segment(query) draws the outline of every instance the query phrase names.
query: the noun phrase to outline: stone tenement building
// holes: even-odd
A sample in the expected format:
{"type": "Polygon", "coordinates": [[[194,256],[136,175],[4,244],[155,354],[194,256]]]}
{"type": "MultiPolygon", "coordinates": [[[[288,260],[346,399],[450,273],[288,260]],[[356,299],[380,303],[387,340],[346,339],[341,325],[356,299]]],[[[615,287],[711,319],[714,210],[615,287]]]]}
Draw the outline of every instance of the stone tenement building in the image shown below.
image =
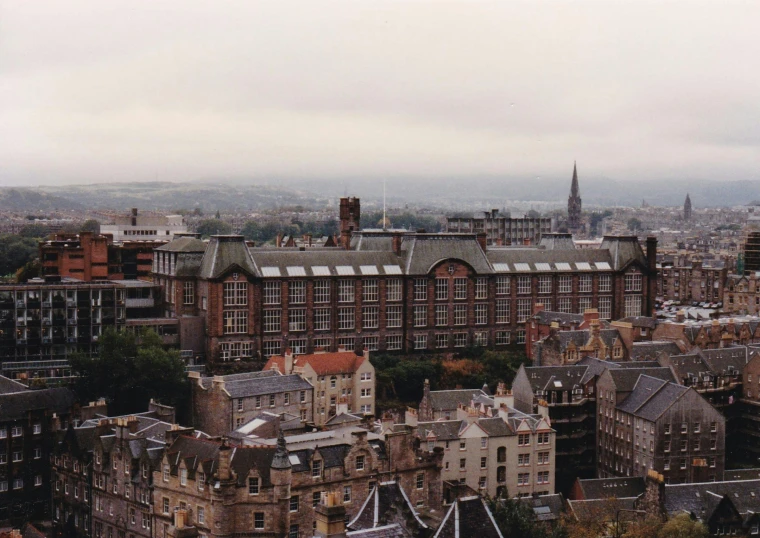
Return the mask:
{"type": "Polygon", "coordinates": [[[358,513],[373,487],[394,480],[400,484],[412,505],[436,509],[441,507],[440,451],[430,453],[415,449],[415,437],[408,427],[387,434],[386,441],[367,442],[366,432],[340,445],[290,452],[282,436],[275,447],[228,446],[225,442],[180,436],[166,448],[160,471],[154,473],[154,510],[157,536],[177,536],[173,527],[175,510],[186,511],[189,524],[197,529],[198,536],[210,538],[237,534],[295,538],[313,535],[316,525],[315,510],[325,494],[337,495],[349,519],[358,513]]]}
{"type": "Polygon", "coordinates": [[[659,321],[652,334],[653,341],[674,343],[685,353],[696,347],[703,350],[708,349],[716,349],[736,345],[745,345],[760,343],[760,318],[753,316],[747,316],[699,321],[685,321],[683,313],[679,313],[675,321],[669,320],[659,321]]]}
{"type": "Polygon", "coordinates": [[[737,275],[731,274],[727,276],[726,283],[722,299],[724,312],[739,315],[748,315],[755,316],[760,314],[760,285],[758,285],[758,277],[756,273],[752,273],[745,275],[737,275]]]}
{"type": "Polygon", "coordinates": [[[538,248],[486,248],[484,235],[411,233],[374,231],[352,232],[348,223],[342,223],[345,249],[290,250],[249,247],[241,236],[215,236],[206,244],[183,236],[154,251],[154,277],[166,292],[165,313],[183,320],[202,319],[205,326],[205,356],[213,369],[223,362],[281,355],[288,348],[297,354],[311,353],[318,348],[336,352],[337,348],[389,351],[448,351],[474,344],[501,349],[525,343],[525,325],[538,302],[563,312],[580,312],[596,307],[602,319],[653,314],[656,287],[655,238],[647,239],[646,256],[635,237],[606,237],[598,249],[576,250],[571,242],[545,236],[538,248]]]}
{"type": "Polygon", "coordinates": [[[71,418],[74,401],[74,394],[66,388],[54,388],[38,390],[30,390],[24,385],[0,376],[0,525],[17,525],[33,520],[50,519],[51,476],[50,472],[51,438],[61,427],[65,428],[71,418]]]}
{"type": "Polygon", "coordinates": [[[723,301],[724,293],[728,272],[725,262],[721,260],[708,265],[708,261],[693,261],[680,257],[676,257],[672,266],[665,266],[661,267],[658,280],[658,296],[665,300],[671,300],[686,303],[690,303],[694,301],[705,302],[716,302],[723,301]]]}
{"type": "Polygon", "coordinates": [[[526,497],[554,492],[555,485],[555,434],[544,406],[544,414],[527,414],[514,409],[512,396],[501,383],[494,397],[478,396],[467,405],[460,404],[453,420],[419,421],[414,413],[407,413],[407,424],[415,426],[422,446],[432,453],[437,449],[443,450],[442,480],[453,483],[462,483],[474,490],[495,497],[506,491],[511,497],[526,497]]]}
{"type": "Polygon", "coordinates": [[[285,375],[298,374],[315,388],[313,416],[315,425],[321,426],[338,414],[339,404],[345,404],[345,412],[360,415],[375,414],[375,370],[369,359],[369,350],[358,356],[354,351],[339,350],[335,353],[318,352],[314,354],[295,356],[288,351],[282,356],[270,357],[263,371],[274,369],[285,375]]]}
{"type": "Polygon", "coordinates": [[[213,436],[222,436],[247,423],[265,411],[274,414],[286,414],[297,417],[303,422],[313,422],[314,387],[297,374],[283,375],[274,370],[263,371],[202,378],[198,372],[189,372],[192,389],[192,402],[193,426],[213,436]]]}
{"type": "Polygon", "coordinates": [[[617,363],[587,357],[572,365],[529,367],[521,366],[516,375],[512,387],[515,408],[526,413],[534,413],[544,405],[548,405],[548,415],[556,434],[556,491],[567,493],[577,477],[590,478],[596,475],[596,445],[597,383],[600,376],[608,371],[616,382],[618,390],[631,392],[638,376],[645,374],[672,380],[670,370],[651,362],[633,362],[617,363]]]}
{"type": "Polygon", "coordinates": [[[499,215],[498,209],[484,212],[483,217],[447,217],[447,233],[485,233],[487,246],[526,245],[537,245],[540,241],[542,235],[554,232],[555,225],[554,219],[549,217],[531,217],[513,218],[499,215]]]}
{"type": "Polygon", "coordinates": [[[725,467],[725,418],[691,387],[687,387],[646,375],[640,375],[632,391],[625,396],[617,390],[611,375],[615,370],[608,370],[597,381],[598,476],[602,478],[616,476],[646,476],[650,470],[664,475],[666,483],[702,482],[722,480],[725,467]]]}

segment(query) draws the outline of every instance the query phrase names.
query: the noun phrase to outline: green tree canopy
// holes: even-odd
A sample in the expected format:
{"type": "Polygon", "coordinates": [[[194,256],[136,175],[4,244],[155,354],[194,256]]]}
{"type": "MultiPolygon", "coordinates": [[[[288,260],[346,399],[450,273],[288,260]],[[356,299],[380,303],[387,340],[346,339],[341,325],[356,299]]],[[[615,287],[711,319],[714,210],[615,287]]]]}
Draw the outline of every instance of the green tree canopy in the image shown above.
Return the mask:
{"type": "Polygon", "coordinates": [[[638,219],[634,217],[630,219],[629,218],[627,225],[628,229],[634,232],[636,232],[642,230],[643,228],[642,222],[638,219]]]}
{"type": "Polygon", "coordinates": [[[657,534],[657,538],[708,538],[710,532],[705,525],[693,519],[687,514],[679,514],[666,522],[662,527],[657,534]]]}
{"type": "Polygon", "coordinates": [[[28,263],[34,260],[38,255],[38,247],[37,240],[30,237],[24,237],[12,234],[0,234],[0,276],[6,276],[14,274],[28,263]]]}
{"type": "Polygon", "coordinates": [[[47,226],[40,224],[27,224],[20,229],[19,234],[21,237],[32,238],[38,238],[36,239],[45,238],[49,234],[49,230],[47,226]]]}
{"type": "Polygon", "coordinates": [[[70,360],[74,375],[79,376],[74,389],[82,402],[92,401],[104,397],[109,405],[109,413],[117,415],[146,411],[151,397],[168,405],[176,405],[185,397],[187,388],[185,366],[176,350],[164,350],[159,336],[153,331],[144,331],[138,334],[108,328],[99,338],[98,356],[91,357],[79,353],[70,360]]]}
{"type": "Polygon", "coordinates": [[[197,224],[196,231],[206,238],[213,235],[223,235],[232,233],[232,229],[231,225],[218,219],[206,219],[197,224]]]}
{"type": "Polygon", "coordinates": [[[93,219],[87,219],[82,225],[80,229],[81,232],[91,232],[97,234],[100,230],[100,224],[97,220],[93,219]]]}

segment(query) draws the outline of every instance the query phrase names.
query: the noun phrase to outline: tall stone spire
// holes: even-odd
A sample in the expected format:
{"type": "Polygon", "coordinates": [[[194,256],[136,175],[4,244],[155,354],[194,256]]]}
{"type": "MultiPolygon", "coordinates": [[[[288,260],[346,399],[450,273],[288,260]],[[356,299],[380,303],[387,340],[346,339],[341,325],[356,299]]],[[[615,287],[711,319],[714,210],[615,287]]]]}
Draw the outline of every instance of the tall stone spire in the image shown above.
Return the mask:
{"type": "Polygon", "coordinates": [[[574,161],[574,167],[572,179],[570,195],[568,199],[568,227],[570,231],[576,231],[580,229],[581,224],[582,201],[580,196],[577,172],[577,166],[574,161]]]}
{"type": "Polygon", "coordinates": [[[683,212],[684,220],[687,221],[691,219],[692,213],[692,206],[689,194],[687,192],[687,195],[684,204],[683,212]]]}
{"type": "Polygon", "coordinates": [[[278,438],[275,453],[271,465],[271,469],[290,469],[291,465],[285,439],[284,437],[282,428],[280,426],[278,434],[278,438]]]}

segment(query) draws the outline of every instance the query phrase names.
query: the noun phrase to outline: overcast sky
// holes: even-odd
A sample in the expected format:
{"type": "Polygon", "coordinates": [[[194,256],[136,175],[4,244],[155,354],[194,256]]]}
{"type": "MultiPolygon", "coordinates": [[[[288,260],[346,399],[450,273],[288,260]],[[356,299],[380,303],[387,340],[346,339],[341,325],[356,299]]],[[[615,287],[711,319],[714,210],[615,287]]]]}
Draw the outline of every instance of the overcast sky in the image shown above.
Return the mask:
{"type": "Polygon", "coordinates": [[[203,178],[441,176],[502,175],[512,177],[561,177],[566,184],[575,159],[585,175],[627,179],[695,178],[712,179],[760,179],[760,1],[536,1],[331,1],[63,0],[0,0],[0,184],[158,180],[187,181],[203,178]]]}

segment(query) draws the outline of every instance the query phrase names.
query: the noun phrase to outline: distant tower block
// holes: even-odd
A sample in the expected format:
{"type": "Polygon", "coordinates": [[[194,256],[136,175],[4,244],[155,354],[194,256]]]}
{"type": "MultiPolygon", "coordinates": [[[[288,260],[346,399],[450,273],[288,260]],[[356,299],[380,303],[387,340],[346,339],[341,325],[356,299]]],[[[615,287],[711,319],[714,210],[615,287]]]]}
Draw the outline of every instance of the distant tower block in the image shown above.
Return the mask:
{"type": "Polygon", "coordinates": [[[582,202],[579,191],[579,187],[576,164],[574,162],[574,167],[570,195],[568,199],[568,227],[571,231],[580,229],[581,225],[582,202]]]}
{"type": "Polygon", "coordinates": [[[692,204],[688,192],[684,203],[683,213],[683,217],[685,221],[687,221],[691,219],[692,215],[692,204]]]}

